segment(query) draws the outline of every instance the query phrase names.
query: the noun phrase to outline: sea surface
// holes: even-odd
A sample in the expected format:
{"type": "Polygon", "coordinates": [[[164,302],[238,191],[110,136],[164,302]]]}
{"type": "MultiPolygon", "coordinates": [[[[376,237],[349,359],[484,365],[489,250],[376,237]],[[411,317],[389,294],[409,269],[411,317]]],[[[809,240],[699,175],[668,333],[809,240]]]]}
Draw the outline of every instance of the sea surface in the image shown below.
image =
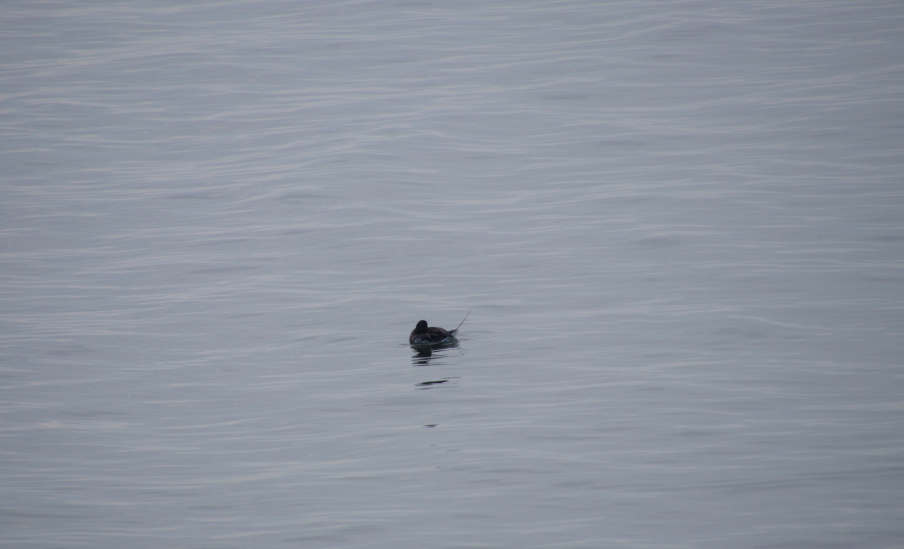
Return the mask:
{"type": "Polygon", "coordinates": [[[904,4],[897,0],[603,1],[8,1],[0,15],[0,548],[582,548],[664,549],[904,548],[904,4]],[[415,349],[406,340],[418,319],[452,330],[468,314],[455,345],[415,349]]]}

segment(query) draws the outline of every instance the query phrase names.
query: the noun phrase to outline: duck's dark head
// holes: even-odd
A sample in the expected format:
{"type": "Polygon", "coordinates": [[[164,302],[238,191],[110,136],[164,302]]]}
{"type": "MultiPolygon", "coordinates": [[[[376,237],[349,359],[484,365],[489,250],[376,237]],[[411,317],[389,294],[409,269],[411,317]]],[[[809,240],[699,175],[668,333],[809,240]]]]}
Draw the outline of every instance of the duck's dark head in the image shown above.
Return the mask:
{"type": "Polygon", "coordinates": [[[428,325],[426,321],[424,320],[420,320],[417,324],[415,330],[415,334],[422,334],[427,333],[428,329],[428,325]]]}

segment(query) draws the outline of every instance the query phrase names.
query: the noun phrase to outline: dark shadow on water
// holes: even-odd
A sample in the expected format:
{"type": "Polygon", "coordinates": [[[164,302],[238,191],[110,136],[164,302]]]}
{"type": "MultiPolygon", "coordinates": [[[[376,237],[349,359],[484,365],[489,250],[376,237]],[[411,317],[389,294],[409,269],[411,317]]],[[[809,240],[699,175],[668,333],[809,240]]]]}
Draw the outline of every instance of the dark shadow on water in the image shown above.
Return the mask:
{"type": "Polygon", "coordinates": [[[447,383],[451,382],[458,379],[456,376],[452,378],[444,378],[437,380],[421,382],[415,384],[415,387],[420,390],[430,389],[440,387],[447,383]]]}
{"type": "Polygon", "coordinates": [[[433,361],[448,355],[450,349],[454,349],[458,348],[458,341],[453,340],[451,341],[427,345],[422,344],[418,345],[410,345],[413,351],[412,362],[412,366],[428,366],[433,361]]]}
{"type": "Polygon", "coordinates": [[[418,383],[415,385],[419,387],[424,387],[445,383],[449,381],[448,379],[444,379],[442,380],[430,381],[418,383]]]}

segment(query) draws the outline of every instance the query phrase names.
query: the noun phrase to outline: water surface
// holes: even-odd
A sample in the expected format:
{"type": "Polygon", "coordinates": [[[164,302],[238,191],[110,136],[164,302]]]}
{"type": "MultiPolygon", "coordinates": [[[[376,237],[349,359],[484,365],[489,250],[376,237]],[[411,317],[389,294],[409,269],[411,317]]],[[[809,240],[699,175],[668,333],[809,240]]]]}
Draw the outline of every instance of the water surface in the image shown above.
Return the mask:
{"type": "Polygon", "coordinates": [[[904,403],[904,268],[903,11],[898,2],[418,2],[226,2],[7,3],[0,21],[0,439],[0,524],[4,547],[713,547],[900,547],[904,534],[904,403]],[[424,354],[406,344],[418,319],[451,329],[470,311],[458,344],[424,354]]]}

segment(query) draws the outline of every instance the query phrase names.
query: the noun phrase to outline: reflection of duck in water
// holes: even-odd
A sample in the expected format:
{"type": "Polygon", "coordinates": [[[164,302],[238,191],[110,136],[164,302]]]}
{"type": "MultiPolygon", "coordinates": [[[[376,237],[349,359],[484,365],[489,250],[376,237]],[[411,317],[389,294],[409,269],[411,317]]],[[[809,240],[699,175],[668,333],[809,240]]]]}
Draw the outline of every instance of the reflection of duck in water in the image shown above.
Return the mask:
{"type": "Polygon", "coordinates": [[[455,341],[455,334],[466,319],[468,315],[466,316],[456,329],[450,331],[437,327],[428,327],[427,321],[421,319],[411,333],[409,339],[409,343],[413,345],[418,345],[444,343],[455,341]]]}

